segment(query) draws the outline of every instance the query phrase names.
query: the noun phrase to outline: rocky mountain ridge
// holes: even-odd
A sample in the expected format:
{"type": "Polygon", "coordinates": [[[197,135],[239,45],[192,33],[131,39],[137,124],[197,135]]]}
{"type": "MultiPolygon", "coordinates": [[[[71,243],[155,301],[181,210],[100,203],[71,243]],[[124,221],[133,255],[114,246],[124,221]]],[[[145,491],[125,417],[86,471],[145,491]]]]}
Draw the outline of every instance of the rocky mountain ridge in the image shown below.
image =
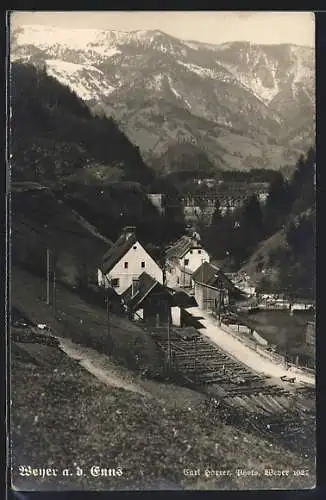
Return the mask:
{"type": "MultiPolygon", "coordinates": [[[[190,167],[182,164],[184,143],[191,143],[201,157],[203,153],[214,168],[248,170],[252,168],[278,168],[294,163],[300,153],[314,143],[314,50],[308,47],[289,45],[259,45],[246,42],[235,42],[216,45],[180,40],[157,30],[143,30],[132,32],[93,30],[71,30],[42,26],[24,26],[12,32],[11,50],[12,59],[46,66],[47,72],[72,89],[97,112],[113,116],[132,142],[139,146],[146,161],[156,167],[167,171],[190,167]],[[171,148],[176,159],[171,161],[171,148]]],[[[198,162],[194,161],[192,168],[196,169],[198,162]]]]}

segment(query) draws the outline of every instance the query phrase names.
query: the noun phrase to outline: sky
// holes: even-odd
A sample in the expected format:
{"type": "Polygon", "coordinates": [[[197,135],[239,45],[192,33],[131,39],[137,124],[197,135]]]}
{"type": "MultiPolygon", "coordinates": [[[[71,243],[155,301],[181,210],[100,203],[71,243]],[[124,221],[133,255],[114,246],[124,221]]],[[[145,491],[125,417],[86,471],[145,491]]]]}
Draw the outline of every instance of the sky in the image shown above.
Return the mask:
{"type": "Polygon", "coordinates": [[[157,29],[179,38],[217,44],[232,41],[249,41],[253,43],[272,44],[289,43],[314,47],[315,39],[315,28],[314,13],[307,12],[226,11],[68,11],[64,12],[54,11],[14,11],[11,15],[11,25],[15,27],[30,24],[48,25],[71,29],[78,28],[86,28],[124,31],[157,29]]]}

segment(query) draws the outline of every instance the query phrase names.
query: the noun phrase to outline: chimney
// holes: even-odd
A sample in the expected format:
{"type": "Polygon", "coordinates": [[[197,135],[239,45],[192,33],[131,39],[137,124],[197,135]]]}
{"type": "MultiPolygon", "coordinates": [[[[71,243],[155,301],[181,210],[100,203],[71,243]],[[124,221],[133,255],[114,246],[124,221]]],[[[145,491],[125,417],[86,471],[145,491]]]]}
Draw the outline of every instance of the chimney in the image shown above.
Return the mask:
{"type": "Polygon", "coordinates": [[[136,227],[134,226],[127,226],[123,228],[122,232],[123,236],[124,234],[125,240],[127,240],[132,236],[136,234],[136,227]]]}
{"type": "Polygon", "coordinates": [[[133,278],[132,281],[132,291],[131,298],[133,298],[138,291],[139,289],[139,280],[137,278],[133,278]]]}

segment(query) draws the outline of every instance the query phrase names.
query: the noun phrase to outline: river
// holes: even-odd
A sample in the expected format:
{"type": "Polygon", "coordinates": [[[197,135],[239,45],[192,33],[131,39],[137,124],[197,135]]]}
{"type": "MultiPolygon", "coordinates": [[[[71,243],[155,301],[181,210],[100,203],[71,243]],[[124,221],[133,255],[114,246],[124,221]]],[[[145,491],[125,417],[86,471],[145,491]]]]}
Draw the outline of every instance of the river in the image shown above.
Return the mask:
{"type": "Polygon", "coordinates": [[[258,311],[250,313],[248,316],[257,329],[257,332],[271,344],[278,346],[281,351],[287,346],[287,351],[295,353],[301,353],[309,358],[313,365],[314,355],[314,346],[307,345],[305,341],[306,323],[315,319],[314,313],[309,312],[295,313],[292,315],[287,311],[258,311]]]}

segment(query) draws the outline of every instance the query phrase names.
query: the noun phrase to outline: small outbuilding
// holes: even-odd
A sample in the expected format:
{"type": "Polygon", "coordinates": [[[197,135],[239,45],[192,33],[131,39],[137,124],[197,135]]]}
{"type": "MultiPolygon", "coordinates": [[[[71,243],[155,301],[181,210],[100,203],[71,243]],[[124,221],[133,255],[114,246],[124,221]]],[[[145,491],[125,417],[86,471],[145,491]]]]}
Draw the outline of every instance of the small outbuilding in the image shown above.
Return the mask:
{"type": "Polygon", "coordinates": [[[205,261],[192,275],[192,279],[194,283],[194,297],[199,307],[203,310],[210,310],[218,312],[221,312],[231,303],[242,298],[242,293],[221,270],[221,269],[205,261]]]}

